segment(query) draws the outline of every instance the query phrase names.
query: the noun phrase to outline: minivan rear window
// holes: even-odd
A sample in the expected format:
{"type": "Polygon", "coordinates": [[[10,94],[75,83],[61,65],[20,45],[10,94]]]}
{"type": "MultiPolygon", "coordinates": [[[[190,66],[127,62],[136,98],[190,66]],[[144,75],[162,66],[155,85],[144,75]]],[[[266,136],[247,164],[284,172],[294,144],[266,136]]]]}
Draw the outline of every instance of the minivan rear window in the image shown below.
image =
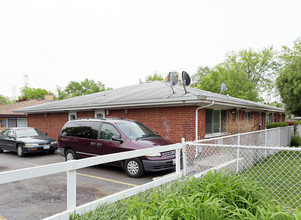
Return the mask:
{"type": "Polygon", "coordinates": [[[91,139],[97,139],[98,137],[98,133],[101,123],[99,122],[92,122],[86,121],[88,122],[71,122],[69,123],[62,129],[61,134],[63,136],[67,136],[84,138],[91,139]]]}

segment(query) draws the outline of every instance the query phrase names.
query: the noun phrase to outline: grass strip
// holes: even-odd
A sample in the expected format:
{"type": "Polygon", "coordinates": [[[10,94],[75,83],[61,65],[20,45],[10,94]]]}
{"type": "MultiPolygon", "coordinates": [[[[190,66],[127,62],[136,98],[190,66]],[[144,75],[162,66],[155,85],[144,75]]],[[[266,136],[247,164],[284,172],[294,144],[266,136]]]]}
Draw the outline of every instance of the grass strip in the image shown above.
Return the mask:
{"type": "Polygon", "coordinates": [[[220,172],[214,171],[208,173],[201,178],[191,178],[165,185],[117,202],[112,204],[108,204],[102,205],[97,209],[83,215],[72,215],[70,219],[90,220],[113,219],[150,220],[157,219],[168,220],[179,219],[183,220],[198,219],[273,219],[301,219],[301,214],[299,210],[289,211],[276,201],[271,202],[264,192],[264,188],[254,182],[241,177],[230,172],[220,172]]]}

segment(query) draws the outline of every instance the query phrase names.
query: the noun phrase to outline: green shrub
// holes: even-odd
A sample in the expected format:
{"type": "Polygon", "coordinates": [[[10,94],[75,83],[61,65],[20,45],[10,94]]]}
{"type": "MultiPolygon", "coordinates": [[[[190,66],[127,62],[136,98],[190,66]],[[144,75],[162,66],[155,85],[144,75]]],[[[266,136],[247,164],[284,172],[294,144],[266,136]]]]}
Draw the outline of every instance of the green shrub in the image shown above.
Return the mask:
{"type": "Polygon", "coordinates": [[[297,147],[301,146],[301,137],[297,136],[293,136],[291,140],[290,145],[292,147],[297,147]]]}
{"type": "Polygon", "coordinates": [[[287,122],[275,122],[277,123],[273,123],[267,124],[267,129],[275,128],[280,127],[284,127],[289,125],[289,123],[287,122]]]}
{"type": "Polygon", "coordinates": [[[292,121],[299,125],[300,123],[301,125],[301,120],[295,120],[297,121],[292,121]]]}
{"type": "Polygon", "coordinates": [[[248,181],[230,172],[214,172],[209,172],[201,178],[192,178],[156,188],[139,194],[135,196],[110,204],[106,204],[102,205],[97,209],[83,215],[76,215],[70,216],[70,219],[83,220],[120,219],[143,220],[170,220],[211,219],[215,220],[234,219],[242,220],[249,219],[292,219],[301,213],[296,209],[293,215],[275,201],[272,202],[265,196],[263,188],[253,181],[248,181]]]}

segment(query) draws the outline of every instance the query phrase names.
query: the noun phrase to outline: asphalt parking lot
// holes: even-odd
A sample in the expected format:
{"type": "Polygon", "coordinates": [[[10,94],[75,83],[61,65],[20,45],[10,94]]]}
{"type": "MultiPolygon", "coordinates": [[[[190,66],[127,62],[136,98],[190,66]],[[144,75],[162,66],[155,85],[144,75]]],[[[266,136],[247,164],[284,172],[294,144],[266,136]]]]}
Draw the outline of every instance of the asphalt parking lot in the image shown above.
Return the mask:
{"type": "MultiPolygon", "coordinates": [[[[26,220],[41,219],[66,210],[66,173],[62,172],[57,174],[10,183],[0,185],[0,220],[4,219],[13,220],[26,220]]],[[[120,191],[152,181],[156,177],[168,174],[170,171],[154,173],[147,173],[144,177],[136,179],[128,177],[121,168],[102,165],[77,170],[77,205],[81,205],[120,191]]],[[[30,155],[23,157],[19,157],[13,152],[0,153],[0,172],[50,164],[55,163],[64,162],[64,158],[56,153],[54,154],[46,154],[30,155]]]]}

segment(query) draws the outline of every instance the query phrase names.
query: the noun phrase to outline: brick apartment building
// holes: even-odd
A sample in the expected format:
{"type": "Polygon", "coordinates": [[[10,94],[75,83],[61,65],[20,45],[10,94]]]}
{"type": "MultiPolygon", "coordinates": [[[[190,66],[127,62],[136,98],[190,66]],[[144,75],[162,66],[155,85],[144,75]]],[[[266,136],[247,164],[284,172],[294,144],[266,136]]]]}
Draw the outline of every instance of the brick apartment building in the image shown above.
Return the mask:
{"type": "Polygon", "coordinates": [[[28,126],[35,127],[46,133],[50,136],[56,139],[64,124],[69,120],[81,118],[122,117],[140,121],[161,135],[175,142],[180,142],[182,137],[188,140],[192,140],[223,135],[223,123],[232,118],[239,120],[244,120],[252,118],[257,121],[256,129],[265,129],[266,123],[284,121],[285,119],[285,111],[280,108],[249,101],[188,87],[186,93],[181,85],[177,85],[172,88],[165,82],[159,81],[144,83],[120,88],[78,97],[68,99],[15,110],[15,112],[20,112],[28,114],[28,126]]]}

